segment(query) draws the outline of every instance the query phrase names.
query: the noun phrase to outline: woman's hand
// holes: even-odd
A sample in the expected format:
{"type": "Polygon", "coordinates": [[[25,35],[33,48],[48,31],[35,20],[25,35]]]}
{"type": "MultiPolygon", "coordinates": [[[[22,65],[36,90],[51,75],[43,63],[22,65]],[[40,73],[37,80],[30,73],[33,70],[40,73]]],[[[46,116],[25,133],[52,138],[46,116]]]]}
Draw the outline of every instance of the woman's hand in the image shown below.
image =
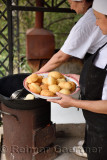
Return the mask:
{"type": "Polygon", "coordinates": [[[79,82],[80,76],[81,75],[76,74],[64,74],[67,76],[78,80],[79,82]]]}
{"type": "Polygon", "coordinates": [[[47,101],[59,104],[61,106],[64,108],[74,107],[73,106],[73,102],[74,100],[71,96],[62,94],[63,93],[56,92],[58,93],[56,93],[59,98],[60,96],[60,99],[59,100],[53,99],[47,99],[47,101]]]}
{"type": "Polygon", "coordinates": [[[75,99],[68,95],[64,95],[64,94],[57,92],[59,93],[55,93],[62,99],[56,100],[52,99],[48,99],[47,101],[55,103],[57,103],[64,108],[74,107],[87,110],[95,113],[98,113],[107,115],[107,100],[96,100],[92,101],[84,100],[79,100],[75,99]]]}

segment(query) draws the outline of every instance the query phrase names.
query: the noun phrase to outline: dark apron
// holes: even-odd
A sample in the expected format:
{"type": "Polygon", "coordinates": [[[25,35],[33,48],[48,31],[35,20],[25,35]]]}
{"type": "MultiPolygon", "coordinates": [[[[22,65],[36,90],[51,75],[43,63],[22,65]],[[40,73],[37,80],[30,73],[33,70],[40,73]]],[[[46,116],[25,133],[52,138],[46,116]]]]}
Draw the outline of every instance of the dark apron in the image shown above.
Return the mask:
{"type": "MultiPolygon", "coordinates": [[[[107,160],[107,153],[106,155],[107,149],[107,114],[100,114],[92,112],[85,110],[83,110],[83,114],[85,118],[86,122],[86,131],[85,142],[83,146],[88,155],[88,160],[107,160]]],[[[107,66],[106,64],[105,69],[102,69],[95,66],[94,65],[93,63],[100,50],[104,47],[107,43],[98,49],[96,53],[92,55],[85,61],[82,72],[81,73],[80,79],[81,97],[82,100],[101,100],[104,83],[107,73],[107,66]]]]}

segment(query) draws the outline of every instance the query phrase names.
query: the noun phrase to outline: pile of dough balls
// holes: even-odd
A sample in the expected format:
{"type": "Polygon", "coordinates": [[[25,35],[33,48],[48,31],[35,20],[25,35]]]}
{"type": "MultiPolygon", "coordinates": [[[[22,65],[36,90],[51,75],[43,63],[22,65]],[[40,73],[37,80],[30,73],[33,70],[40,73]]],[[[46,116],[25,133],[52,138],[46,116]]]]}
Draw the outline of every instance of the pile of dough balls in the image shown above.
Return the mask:
{"type": "Polygon", "coordinates": [[[76,84],[75,83],[71,81],[67,81],[65,77],[60,73],[57,71],[51,71],[53,72],[49,72],[47,78],[45,78],[42,76],[38,74],[39,75],[35,74],[31,74],[31,75],[27,77],[26,81],[28,89],[32,92],[43,96],[53,97],[56,96],[56,92],[58,92],[62,93],[66,95],[68,95],[75,91],[76,87],[76,84]]]}

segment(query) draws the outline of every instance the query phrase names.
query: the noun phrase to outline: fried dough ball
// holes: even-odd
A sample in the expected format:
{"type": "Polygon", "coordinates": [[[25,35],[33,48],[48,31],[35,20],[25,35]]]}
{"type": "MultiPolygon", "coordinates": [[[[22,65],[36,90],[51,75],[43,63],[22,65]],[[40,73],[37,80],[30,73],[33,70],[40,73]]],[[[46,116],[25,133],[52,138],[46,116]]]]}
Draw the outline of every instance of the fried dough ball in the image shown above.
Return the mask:
{"type": "Polygon", "coordinates": [[[34,83],[37,84],[39,87],[40,85],[40,83],[36,82],[34,83]]]}
{"type": "Polygon", "coordinates": [[[48,78],[48,85],[52,85],[57,83],[55,78],[50,76],[48,78]]]}
{"type": "Polygon", "coordinates": [[[65,82],[67,81],[63,78],[59,78],[61,79],[57,79],[57,84],[59,84],[61,82],[65,82]]]}
{"type": "Polygon", "coordinates": [[[28,85],[29,88],[31,92],[33,92],[37,94],[40,94],[41,90],[41,87],[34,83],[32,83],[28,85]]]}
{"type": "Polygon", "coordinates": [[[48,78],[43,78],[42,81],[43,84],[48,84],[48,78]]]}
{"type": "Polygon", "coordinates": [[[51,76],[55,78],[56,79],[62,78],[64,76],[62,74],[57,71],[53,71],[49,73],[48,72],[48,76],[51,76]]]}
{"type": "Polygon", "coordinates": [[[42,89],[43,90],[48,90],[48,85],[47,84],[43,84],[40,86],[42,89]]]}
{"type": "Polygon", "coordinates": [[[72,88],[71,87],[72,92],[76,90],[76,84],[74,82],[70,81],[68,82],[71,84],[72,88]]]}
{"type": "Polygon", "coordinates": [[[28,83],[32,83],[37,81],[38,79],[38,75],[36,74],[31,74],[31,75],[27,77],[26,82],[28,83]]]}
{"type": "Polygon", "coordinates": [[[66,89],[61,89],[59,92],[63,94],[67,95],[71,94],[70,90],[66,89]]]}
{"type": "Polygon", "coordinates": [[[42,83],[42,81],[43,77],[39,75],[38,76],[38,80],[37,81],[38,83],[42,83]]]}
{"type": "Polygon", "coordinates": [[[49,88],[50,91],[54,93],[59,92],[60,91],[60,87],[57,85],[50,85],[49,88]]]}
{"type": "Polygon", "coordinates": [[[24,100],[33,100],[35,98],[34,95],[30,94],[27,94],[24,100]]]}
{"type": "Polygon", "coordinates": [[[48,90],[42,90],[40,94],[40,95],[45,96],[51,97],[55,96],[54,93],[48,90]]]}
{"type": "Polygon", "coordinates": [[[64,75],[62,73],[62,78],[65,79],[66,79],[64,75]]]}
{"type": "Polygon", "coordinates": [[[61,82],[57,85],[61,88],[64,89],[69,89],[69,91],[72,87],[72,85],[68,82],[61,82]]]}

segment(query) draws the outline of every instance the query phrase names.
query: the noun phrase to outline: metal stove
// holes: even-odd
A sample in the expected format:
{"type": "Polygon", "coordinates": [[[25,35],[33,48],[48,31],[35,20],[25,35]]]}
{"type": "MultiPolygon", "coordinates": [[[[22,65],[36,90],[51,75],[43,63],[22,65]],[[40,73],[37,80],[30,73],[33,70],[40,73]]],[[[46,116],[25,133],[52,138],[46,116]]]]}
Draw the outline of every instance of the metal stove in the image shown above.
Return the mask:
{"type": "MultiPolygon", "coordinates": [[[[54,144],[56,136],[56,129],[55,125],[51,121],[51,110],[50,103],[43,99],[26,100],[20,99],[22,98],[16,99],[11,99],[10,97],[12,93],[19,89],[23,88],[23,80],[29,75],[27,74],[17,74],[15,75],[10,75],[6,77],[1,78],[0,81],[0,95],[1,107],[1,111],[3,114],[3,128],[4,132],[3,139],[3,148],[5,147],[4,151],[6,155],[6,159],[9,160],[43,160],[41,159],[48,160],[52,160],[56,158],[57,154],[54,148],[54,144]]],[[[28,94],[28,91],[25,90],[23,94],[28,94]]]]}

